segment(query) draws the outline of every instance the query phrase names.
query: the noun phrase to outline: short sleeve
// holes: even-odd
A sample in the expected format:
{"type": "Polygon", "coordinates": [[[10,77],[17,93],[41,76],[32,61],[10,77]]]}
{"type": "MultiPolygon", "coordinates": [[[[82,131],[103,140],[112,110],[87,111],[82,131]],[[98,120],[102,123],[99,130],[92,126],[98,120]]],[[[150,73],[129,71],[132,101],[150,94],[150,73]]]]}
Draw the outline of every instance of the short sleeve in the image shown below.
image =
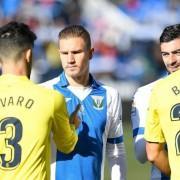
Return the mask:
{"type": "Polygon", "coordinates": [[[161,128],[160,119],[158,111],[158,96],[155,89],[153,89],[150,99],[149,108],[148,108],[146,124],[145,133],[145,139],[150,142],[164,143],[165,141],[165,139],[161,128]]]}

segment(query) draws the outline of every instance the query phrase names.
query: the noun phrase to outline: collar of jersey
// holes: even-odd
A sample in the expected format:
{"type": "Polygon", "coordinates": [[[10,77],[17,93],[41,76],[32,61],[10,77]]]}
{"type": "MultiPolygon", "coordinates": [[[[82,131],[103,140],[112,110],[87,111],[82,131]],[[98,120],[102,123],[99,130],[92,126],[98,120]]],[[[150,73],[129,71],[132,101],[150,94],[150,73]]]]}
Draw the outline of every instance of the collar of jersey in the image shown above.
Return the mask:
{"type": "MultiPolygon", "coordinates": [[[[58,85],[60,85],[62,87],[66,87],[70,84],[69,83],[66,77],[64,71],[60,76],[60,82],[59,80],[58,85]]],[[[96,88],[100,86],[100,84],[95,80],[91,74],[90,75],[90,80],[89,78],[90,84],[90,85],[92,88],[96,88]]]]}
{"type": "Polygon", "coordinates": [[[29,81],[29,79],[25,76],[21,76],[10,74],[2,74],[0,77],[0,79],[4,79],[6,81],[4,82],[11,81],[21,81],[21,80],[25,81],[29,81]]]}

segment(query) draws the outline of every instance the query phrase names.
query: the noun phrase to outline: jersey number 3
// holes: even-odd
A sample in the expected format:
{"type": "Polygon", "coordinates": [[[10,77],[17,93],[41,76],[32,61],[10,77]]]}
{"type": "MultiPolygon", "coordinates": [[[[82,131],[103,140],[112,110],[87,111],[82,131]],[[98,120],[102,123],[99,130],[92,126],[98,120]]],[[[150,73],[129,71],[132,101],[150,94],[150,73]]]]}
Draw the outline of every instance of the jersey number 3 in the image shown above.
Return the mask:
{"type": "Polygon", "coordinates": [[[18,119],[14,117],[9,117],[5,118],[0,121],[0,168],[7,168],[9,169],[17,167],[21,161],[21,152],[22,154],[21,146],[17,143],[21,140],[22,136],[22,125],[19,119],[18,119]]]}

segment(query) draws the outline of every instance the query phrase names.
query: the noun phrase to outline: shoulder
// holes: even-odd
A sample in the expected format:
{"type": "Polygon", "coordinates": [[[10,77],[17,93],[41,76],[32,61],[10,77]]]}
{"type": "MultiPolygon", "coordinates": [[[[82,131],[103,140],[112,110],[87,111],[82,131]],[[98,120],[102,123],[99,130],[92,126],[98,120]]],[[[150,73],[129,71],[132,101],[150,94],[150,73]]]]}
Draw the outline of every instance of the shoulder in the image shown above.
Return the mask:
{"type": "Polygon", "coordinates": [[[41,88],[41,92],[43,95],[45,101],[46,99],[46,103],[47,101],[49,105],[50,104],[52,103],[52,106],[59,111],[58,108],[63,105],[65,105],[65,99],[63,95],[59,92],[56,90],[45,87],[43,87],[39,85],[39,88],[41,88]]]}
{"type": "Polygon", "coordinates": [[[118,106],[118,108],[121,104],[122,100],[120,94],[118,90],[110,86],[104,85],[101,86],[106,90],[106,97],[108,106],[112,107],[109,109],[116,107],[114,106],[118,106]]]}
{"type": "Polygon", "coordinates": [[[44,82],[39,85],[50,88],[53,88],[53,85],[58,83],[60,79],[59,75],[58,77],[56,77],[50,80],[44,82]]]}
{"type": "Polygon", "coordinates": [[[102,84],[101,86],[106,90],[108,96],[112,97],[116,97],[121,95],[120,94],[118,90],[110,86],[102,84]]]}
{"type": "Polygon", "coordinates": [[[153,86],[152,91],[153,94],[161,94],[164,90],[167,85],[172,82],[170,75],[166,77],[161,79],[153,86]]]}
{"type": "Polygon", "coordinates": [[[135,93],[134,96],[135,98],[142,97],[140,98],[145,97],[146,97],[150,95],[152,90],[156,85],[157,84],[162,80],[160,79],[157,80],[152,82],[144,86],[138,88],[135,93]]]}
{"type": "Polygon", "coordinates": [[[44,86],[41,84],[34,84],[34,89],[39,95],[39,97],[42,97],[42,95],[47,102],[48,98],[50,102],[52,100],[56,101],[56,98],[58,98],[58,99],[63,97],[63,95],[56,90],[55,90],[52,88],[46,87],[48,86],[44,86]]]}
{"type": "Polygon", "coordinates": [[[157,87],[159,88],[163,88],[164,86],[168,86],[178,82],[179,81],[180,71],[180,70],[177,71],[170,74],[166,77],[162,79],[162,81],[158,83],[157,87]]]}
{"type": "Polygon", "coordinates": [[[53,95],[58,93],[56,90],[45,87],[47,86],[42,86],[42,84],[37,84],[36,87],[39,92],[43,93],[48,95],[48,94],[52,96],[53,95]]]}
{"type": "Polygon", "coordinates": [[[139,87],[136,92],[137,93],[146,93],[147,91],[151,91],[152,89],[155,85],[156,84],[161,80],[159,79],[157,80],[152,82],[144,86],[139,87]]]}

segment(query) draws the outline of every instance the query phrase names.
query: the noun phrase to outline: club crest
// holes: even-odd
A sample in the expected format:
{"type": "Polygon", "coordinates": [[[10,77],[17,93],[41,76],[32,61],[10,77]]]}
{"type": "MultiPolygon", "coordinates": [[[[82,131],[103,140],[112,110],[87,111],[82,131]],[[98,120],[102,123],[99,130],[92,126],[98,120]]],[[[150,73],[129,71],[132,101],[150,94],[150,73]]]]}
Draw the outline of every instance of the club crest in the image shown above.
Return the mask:
{"type": "Polygon", "coordinates": [[[102,96],[91,96],[93,100],[93,108],[97,110],[102,110],[103,108],[103,101],[104,97],[102,96]]]}

